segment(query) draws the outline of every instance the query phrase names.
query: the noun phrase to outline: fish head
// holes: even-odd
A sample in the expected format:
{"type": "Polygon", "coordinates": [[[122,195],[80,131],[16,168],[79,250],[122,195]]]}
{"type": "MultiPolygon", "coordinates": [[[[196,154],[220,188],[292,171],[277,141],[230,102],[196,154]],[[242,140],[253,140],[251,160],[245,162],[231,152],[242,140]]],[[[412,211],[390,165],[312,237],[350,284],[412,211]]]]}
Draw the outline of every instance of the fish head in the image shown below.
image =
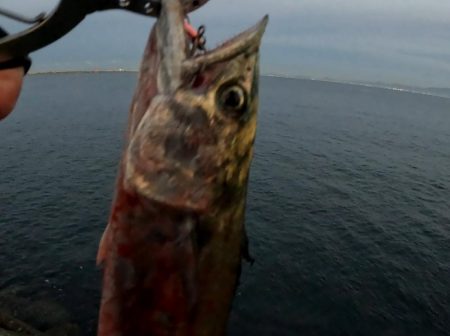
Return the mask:
{"type": "Polygon", "coordinates": [[[256,132],[258,101],[259,64],[259,50],[261,39],[268,21],[267,16],[253,27],[214,49],[199,55],[189,56],[188,45],[183,27],[184,14],[177,11],[179,0],[168,0],[155,27],[158,49],[161,61],[157,75],[158,92],[132,134],[127,150],[125,165],[125,185],[145,198],[172,208],[199,213],[210,211],[215,205],[231,201],[230,194],[245,193],[246,186],[256,132]]]}

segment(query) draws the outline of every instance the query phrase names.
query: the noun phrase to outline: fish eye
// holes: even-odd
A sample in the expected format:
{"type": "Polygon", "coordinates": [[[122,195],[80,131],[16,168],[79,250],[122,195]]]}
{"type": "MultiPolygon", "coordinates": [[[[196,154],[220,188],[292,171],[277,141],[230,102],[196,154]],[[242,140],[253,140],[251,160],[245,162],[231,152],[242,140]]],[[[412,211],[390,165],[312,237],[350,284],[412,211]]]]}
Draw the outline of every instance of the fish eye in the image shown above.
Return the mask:
{"type": "Polygon", "coordinates": [[[237,85],[233,85],[225,87],[219,91],[218,103],[220,107],[227,112],[238,113],[242,112],[245,108],[247,103],[247,99],[246,94],[244,90],[241,86],[237,85]]]}

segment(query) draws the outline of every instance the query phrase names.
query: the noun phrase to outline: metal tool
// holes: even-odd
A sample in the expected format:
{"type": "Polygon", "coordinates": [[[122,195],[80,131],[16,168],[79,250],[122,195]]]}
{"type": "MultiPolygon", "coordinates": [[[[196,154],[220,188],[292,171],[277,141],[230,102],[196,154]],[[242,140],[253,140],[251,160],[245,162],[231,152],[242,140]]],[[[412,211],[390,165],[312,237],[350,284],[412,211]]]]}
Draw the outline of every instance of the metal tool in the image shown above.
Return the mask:
{"type": "MultiPolygon", "coordinates": [[[[55,10],[49,14],[43,13],[33,18],[29,18],[17,13],[4,9],[0,8],[0,14],[14,20],[33,25],[25,30],[16,34],[10,35],[0,39],[0,53],[5,53],[11,56],[20,57],[27,55],[32,52],[42,48],[54,42],[68,33],[80,23],[84,20],[86,16],[95,12],[111,9],[121,9],[151,17],[157,17],[159,14],[162,0],[61,0],[55,10]]],[[[186,14],[204,5],[208,0],[182,0],[186,14]]]]}

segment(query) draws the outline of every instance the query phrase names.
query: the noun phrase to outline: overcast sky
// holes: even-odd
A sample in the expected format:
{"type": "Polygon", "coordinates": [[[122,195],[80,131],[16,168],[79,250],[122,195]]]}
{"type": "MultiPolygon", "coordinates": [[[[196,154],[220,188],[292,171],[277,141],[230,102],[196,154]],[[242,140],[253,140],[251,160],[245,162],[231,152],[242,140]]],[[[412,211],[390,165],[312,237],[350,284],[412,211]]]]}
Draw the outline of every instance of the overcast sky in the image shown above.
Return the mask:
{"type": "MultiPolygon", "coordinates": [[[[191,17],[195,25],[206,24],[208,44],[211,48],[225,38],[230,37],[254,23],[265,14],[269,14],[271,20],[262,47],[262,72],[294,76],[407,84],[418,86],[441,86],[450,87],[450,1],[446,0],[212,0],[191,17]]],[[[46,49],[33,54],[33,71],[72,69],[118,68],[137,69],[153,19],[118,11],[111,11],[92,15],[66,37],[46,49]]],[[[8,6],[27,13],[39,12],[36,3],[42,8],[50,8],[57,0],[0,0],[0,6],[8,6]]],[[[12,30],[17,29],[10,21],[0,18],[0,24],[12,30]]]]}

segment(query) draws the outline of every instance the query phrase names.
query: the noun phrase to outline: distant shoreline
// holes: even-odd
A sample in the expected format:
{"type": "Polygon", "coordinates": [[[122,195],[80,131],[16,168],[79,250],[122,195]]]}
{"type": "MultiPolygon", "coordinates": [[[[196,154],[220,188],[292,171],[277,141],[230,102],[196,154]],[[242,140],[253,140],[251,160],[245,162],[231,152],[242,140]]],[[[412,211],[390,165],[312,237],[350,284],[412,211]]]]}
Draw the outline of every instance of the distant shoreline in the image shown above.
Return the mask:
{"type": "MultiPolygon", "coordinates": [[[[397,84],[376,83],[340,80],[325,78],[315,78],[300,76],[293,76],[273,74],[267,73],[269,74],[262,74],[261,77],[269,77],[285,79],[300,80],[308,80],[328,83],[352,85],[366,87],[390,90],[395,91],[433,96],[444,98],[450,98],[450,88],[423,88],[413,87],[397,84]]],[[[109,70],[105,69],[106,70],[74,70],[54,71],[30,72],[29,76],[50,75],[79,74],[91,74],[114,73],[138,73],[138,70],[118,69],[109,70]]]]}
{"type": "Polygon", "coordinates": [[[92,74],[101,73],[136,73],[139,71],[135,70],[65,70],[63,71],[45,71],[39,72],[41,71],[34,72],[30,72],[29,74],[30,76],[39,75],[46,75],[71,74],[84,73],[82,74],[88,73],[92,74]]]}

